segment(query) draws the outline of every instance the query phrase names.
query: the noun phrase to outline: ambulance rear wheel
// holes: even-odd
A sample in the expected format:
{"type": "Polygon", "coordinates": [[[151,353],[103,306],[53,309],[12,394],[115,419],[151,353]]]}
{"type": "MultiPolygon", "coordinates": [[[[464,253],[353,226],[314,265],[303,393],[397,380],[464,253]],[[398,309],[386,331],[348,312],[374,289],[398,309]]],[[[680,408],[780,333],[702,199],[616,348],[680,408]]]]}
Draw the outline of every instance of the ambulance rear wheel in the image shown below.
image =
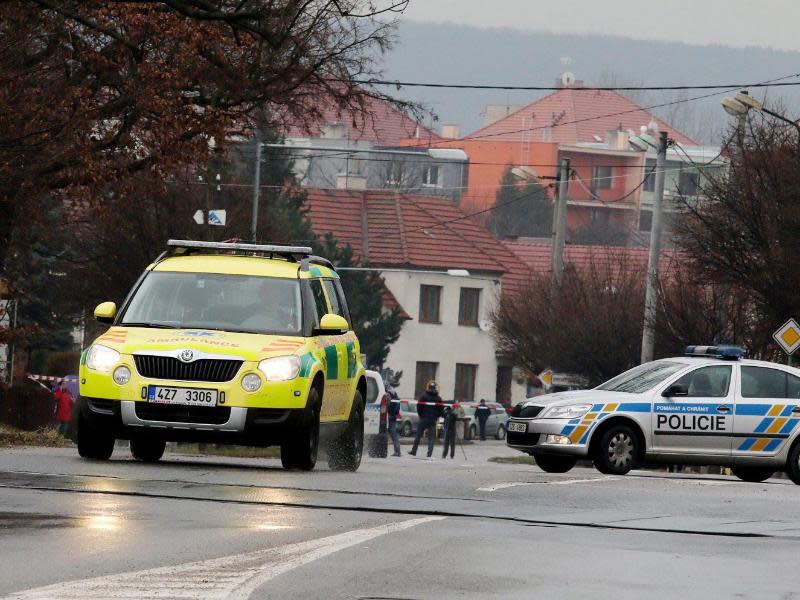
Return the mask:
{"type": "Polygon", "coordinates": [[[788,476],[795,484],[800,485],[800,439],[794,443],[794,444],[789,453],[788,460],[787,458],[786,472],[788,476]]]}
{"type": "Polygon", "coordinates": [[[353,403],[347,427],[343,434],[331,443],[328,449],[328,465],[331,470],[356,472],[360,466],[363,451],[364,439],[364,407],[361,393],[357,391],[353,403]]]}
{"type": "Polygon", "coordinates": [[[575,465],[577,461],[577,457],[565,456],[560,456],[537,453],[533,455],[537,465],[544,471],[548,473],[565,473],[571,470],[575,465]]]}
{"type": "Polygon", "coordinates": [[[594,464],[598,471],[605,474],[624,475],[634,468],[637,462],[641,451],[639,438],[629,426],[622,424],[611,426],[603,433],[592,457],[594,464]]]}
{"type": "Polygon", "coordinates": [[[316,464],[319,445],[320,411],[319,392],[313,387],[308,398],[306,414],[301,425],[297,429],[289,438],[281,444],[281,459],[282,465],[286,470],[297,469],[307,471],[313,470],[316,464]]]}
{"type": "Polygon", "coordinates": [[[115,439],[111,434],[101,430],[93,425],[85,418],[79,416],[76,438],[79,455],[83,458],[94,460],[100,460],[104,461],[109,459],[113,453],[115,443],[115,439]]]}
{"type": "Polygon", "coordinates": [[[757,483],[765,481],[774,475],[776,469],[769,467],[743,467],[741,466],[732,468],[732,473],[737,477],[743,481],[757,483]]]}
{"type": "Polygon", "coordinates": [[[137,460],[149,463],[154,463],[159,461],[162,457],[164,453],[166,445],[166,440],[149,437],[133,437],[130,441],[130,448],[132,456],[137,460]]]}

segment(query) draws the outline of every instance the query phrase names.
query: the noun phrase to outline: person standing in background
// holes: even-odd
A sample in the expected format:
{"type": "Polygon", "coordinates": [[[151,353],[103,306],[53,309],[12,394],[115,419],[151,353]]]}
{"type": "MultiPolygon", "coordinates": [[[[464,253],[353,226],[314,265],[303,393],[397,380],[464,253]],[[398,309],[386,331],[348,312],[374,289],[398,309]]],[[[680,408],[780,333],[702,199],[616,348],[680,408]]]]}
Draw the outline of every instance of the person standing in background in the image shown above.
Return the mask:
{"type": "Polygon", "coordinates": [[[54,398],[56,406],[56,418],[58,431],[62,436],[67,437],[69,430],[72,414],[72,410],[74,399],[66,384],[66,380],[60,380],[58,388],[54,394],[54,398]]]}

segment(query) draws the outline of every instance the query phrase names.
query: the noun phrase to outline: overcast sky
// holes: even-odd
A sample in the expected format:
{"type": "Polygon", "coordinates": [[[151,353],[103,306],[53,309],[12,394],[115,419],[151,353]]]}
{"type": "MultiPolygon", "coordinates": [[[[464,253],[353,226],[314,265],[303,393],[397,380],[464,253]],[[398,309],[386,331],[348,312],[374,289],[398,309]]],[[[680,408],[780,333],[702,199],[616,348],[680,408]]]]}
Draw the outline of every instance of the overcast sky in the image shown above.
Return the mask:
{"type": "Polygon", "coordinates": [[[570,33],[594,33],[646,39],[662,39],[699,44],[718,44],[730,46],[762,46],[788,50],[800,50],[798,27],[800,23],[800,0],[666,0],[661,2],[640,0],[412,0],[403,18],[429,22],[447,21],[472,25],[570,33]]]}

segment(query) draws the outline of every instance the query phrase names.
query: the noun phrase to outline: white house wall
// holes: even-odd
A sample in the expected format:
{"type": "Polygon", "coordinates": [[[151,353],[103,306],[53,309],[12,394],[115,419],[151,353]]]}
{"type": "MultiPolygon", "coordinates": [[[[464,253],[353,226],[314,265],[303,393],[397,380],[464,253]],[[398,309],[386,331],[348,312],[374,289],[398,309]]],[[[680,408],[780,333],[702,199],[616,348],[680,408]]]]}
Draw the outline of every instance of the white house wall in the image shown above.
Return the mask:
{"type": "MultiPolygon", "coordinates": [[[[403,372],[398,392],[401,398],[413,398],[417,361],[439,363],[437,379],[440,385],[440,393],[445,400],[452,400],[454,395],[456,363],[477,365],[475,397],[494,401],[496,396],[497,363],[494,343],[489,326],[489,316],[501,289],[499,281],[489,276],[459,277],[433,273],[401,272],[383,272],[387,287],[412,319],[404,325],[399,339],[391,348],[386,364],[390,369],[403,372]],[[440,315],[441,324],[419,323],[420,285],[441,286],[440,315]],[[462,326],[458,324],[460,293],[461,287],[481,289],[479,308],[479,322],[483,327],[462,326]]],[[[519,386],[515,380],[512,386],[512,398],[521,400],[524,396],[524,386],[519,386]]]]}

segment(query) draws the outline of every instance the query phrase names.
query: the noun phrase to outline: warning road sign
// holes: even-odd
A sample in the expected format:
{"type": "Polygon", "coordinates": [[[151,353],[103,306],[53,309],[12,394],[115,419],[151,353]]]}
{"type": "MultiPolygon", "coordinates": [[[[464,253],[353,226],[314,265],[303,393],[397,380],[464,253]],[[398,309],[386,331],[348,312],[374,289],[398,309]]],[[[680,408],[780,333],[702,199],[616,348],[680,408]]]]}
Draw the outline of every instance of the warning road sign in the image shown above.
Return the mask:
{"type": "Polygon", "coordinates": [[[773,337],[778,344],[789,355],[793,354],[800,346],[800,327],[794,319],[790,319],[780,328],[773,334],[773,337]]]}

